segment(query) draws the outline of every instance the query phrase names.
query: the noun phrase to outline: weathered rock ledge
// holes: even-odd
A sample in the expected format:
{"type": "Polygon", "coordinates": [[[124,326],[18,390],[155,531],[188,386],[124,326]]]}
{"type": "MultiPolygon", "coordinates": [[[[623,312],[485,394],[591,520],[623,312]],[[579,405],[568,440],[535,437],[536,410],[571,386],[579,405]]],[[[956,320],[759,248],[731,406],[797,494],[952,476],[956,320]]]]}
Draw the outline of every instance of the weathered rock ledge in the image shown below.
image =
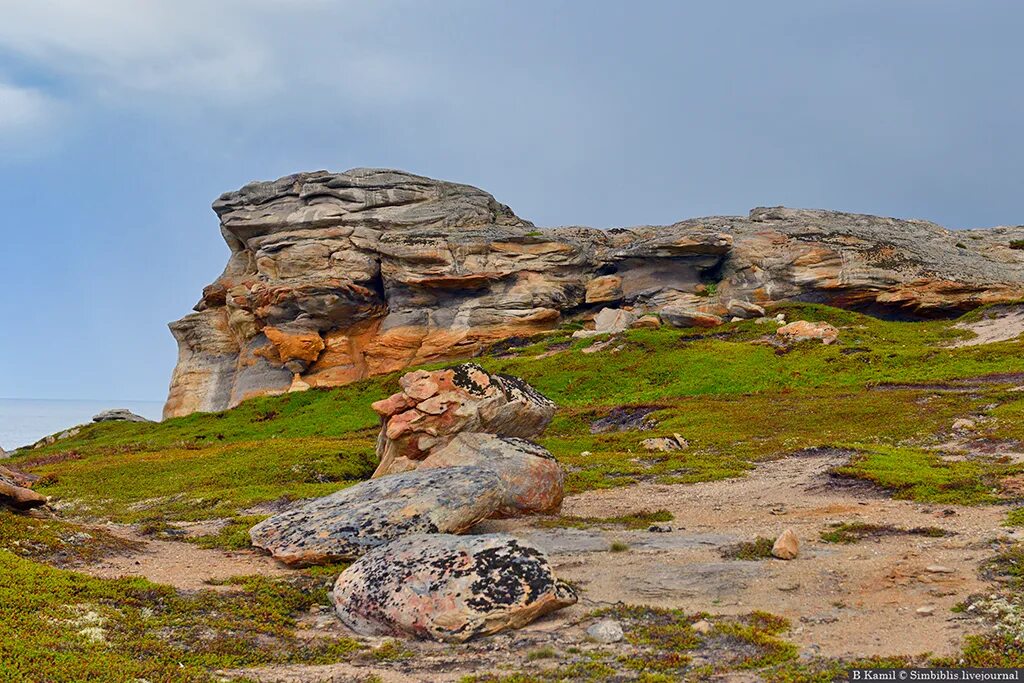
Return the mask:
{"type": "Polygon", "coordinates": [[[757,208],[747,216],[696,218],[667,226],[604,230],[576,227],[539,229],[480,189],[390,170],[356,169],[344,173],[312,172],[253,184],[221,196],[213,205],[231,253],[226,269],[205,291],[194,312],[169,325],[180,347],[164,414],[168,417],[227,408],[251,396],[319,386],[333,386],[427,362],[469,357],[501,338],[534,333],[602,307],[630,307],[636,314],[664,312],[673,322],[708,325],[762,305],[785,300],[817,301],[897,317],[945,315],[1024,296],[1024,251],[1011,248],[1011,242],[1024,239],[1024,226],[952,232],[930,222],[786,208],[757,208]]]}

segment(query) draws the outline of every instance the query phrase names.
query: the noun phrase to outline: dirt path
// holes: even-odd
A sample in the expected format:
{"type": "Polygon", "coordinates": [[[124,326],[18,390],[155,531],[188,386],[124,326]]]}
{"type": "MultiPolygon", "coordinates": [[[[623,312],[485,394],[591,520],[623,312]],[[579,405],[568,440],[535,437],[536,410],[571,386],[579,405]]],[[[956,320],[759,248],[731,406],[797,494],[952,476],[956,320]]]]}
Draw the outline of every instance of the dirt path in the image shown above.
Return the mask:
{"type": "Polygon", "coordinates": [[[251,550],[228,551],[203,548],[192,543],[159,540],[140,535],[129,526],[119,525],[106,525],[101,528],[111,534],[141,544],[141,550],[127,554],[108,556],[97,562],[77,567],[76,570],[103,578],[115,578],[125,576],[142,576],[154,582],[170,585],[182,590],[215,589],[229,589],[221,586],[211,586],[208,582],[237,576],[258,574],[272,576],[284,576],[291,573],[271,558],[251,550]]]}
{"type": "Polygon", "coordinates": [[[548,531],[535,533],[533,538],[550,552],[559,575],[580,584],[588,601],[636,603],[726,614],[763,610],[789,617],[795,626],[790,638],[809,653],[831,656],[856,656],[932,653],[939,655],[956,653],[963,635],[973,631],[973,625],[950,610],[969,595],[986,591],[990,585],[979,577],[978,564],[991,554],[986,542],[1005,533],[1005,510],[997,507],[936,506],[889,499],[862,487],[843,487],[827,475],[828,470],[846,460],[844,454],[826,451],[818,455],[792,457],[764,464],[745,478],[683,486],[646,485],[590,492],[567,499],[563,511],[569,515],[603,517],[643,510],[669,509],[676,517],[671,533],[598,531],[554,534],[548,531]],[[774,536],[791,527],[802,541],[801,554],[796,560],[724,561],[719,549],[730,543],[774,536]],[[955,535],[941,538],[904,534],[849,544],[826,544],[819,537],[832,523],[855,521],[906,528],[939,527],[955,535]],[[606,551],[613,539],[630,545],[629,551],[613,553],[606,551]]]}

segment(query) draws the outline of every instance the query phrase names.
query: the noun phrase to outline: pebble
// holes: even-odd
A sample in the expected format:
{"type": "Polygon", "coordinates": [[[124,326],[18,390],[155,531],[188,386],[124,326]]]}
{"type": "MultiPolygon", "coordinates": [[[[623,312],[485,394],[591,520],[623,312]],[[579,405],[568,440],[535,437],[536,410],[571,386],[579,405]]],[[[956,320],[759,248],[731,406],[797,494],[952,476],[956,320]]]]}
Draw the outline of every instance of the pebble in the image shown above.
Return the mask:
{"type": "Polygon", "coordinates": [[[618,621],[611,619],[604,619],[595,623],[588,628],[586,632],[589,637],[598,642],[608,644],[618,642],[622,640],[624,636],[623,629],[618,621]]]}
{"type": "Polygon", "coordinates": [[[709,633],[713,630],[713,625],[708,621],[703,619],[694,623],[692,627],[695,632],[702,635],[705,635],[709,633]]]}
{"type": "Polygon", "coordinates": [[[917,608],[916,613],[920,616],[931,616],[935,611],[935,606],[928,605],[917,608]]]}
{"type": "Polygon", "coordinates": [[[934,573],[953,573],[956,571],[954,569],[940,565],[930,565],[925,569],[929,572],[934,573]]]}

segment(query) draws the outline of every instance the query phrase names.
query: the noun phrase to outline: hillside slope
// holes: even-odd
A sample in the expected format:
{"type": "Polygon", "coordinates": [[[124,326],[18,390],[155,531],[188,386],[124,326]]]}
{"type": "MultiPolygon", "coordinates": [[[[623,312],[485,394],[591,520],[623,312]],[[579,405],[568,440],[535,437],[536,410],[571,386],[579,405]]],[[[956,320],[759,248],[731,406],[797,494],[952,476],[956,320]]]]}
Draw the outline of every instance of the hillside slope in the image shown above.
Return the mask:
{"type": "Polygon", "coordinates": [[[329,493],[371,476],[378,421],[369,404],[395,391],[398,374],[383,375],[336,388],[256,398],[225,412],[192,414],[160,423],[96,423],[53,445],[16,452],[9,464],[41,477],[35,490],[51,497],[51,511],[32,518],[0,511],[2,653],[7,671],[45,672],[45,680],[126,680],[206,680],[213,670],[263,680],[367,680],[456,680],[505,668],[522,676],[506,680],[672,680],[717,670],[752,669],[769,680],[828,680],[847,660],[878,656],[874,663],[962,657],[972,664],[1024,665],[1017,636],[995,633],[993,621],[959,620],[951,609],[1019,580],[1018,506],[1024,493],[1024,370],[1018,338],[967,346],[976,333],[1019,313],[1015,307],[983,308],[958,321],[891,322],[819,305],[786,305],[777,309],[791,320],[829,321],[840,330],[836,344],[781,342],[771,321],[740,321],[713,328],[633,330],[617,336],[572,340],[573,325],[496,345],[476,360],[488,369],[521,376],[558,404],[560,410],[541,442],[566,466],[568,497],[561,516],[487,524],[532,535],[581,591],[581,604],[522,632],[466,645],[469,657],[423,644],[356,640],[322,611],[324,570],[272,571],[248,549],[248,527],[294,501],[329,493]],[[804,548],[794,563],[764,559],[761,539],[795,528],[804,548]],[[588,642],[583,631],[602,609],[624,624],[627,640],[612,646],[588,642]],[[177,587],[103,578],[125,572],[153,578],[154,556],[163,564],[189,563],[177,587]],[[901,643],[872,639],[892,628],[916,634],[901,643]],[[508,644],[521,639],[511,654],[497,655],[486,643],[508,644]],[[232,572],[266,574],[260,578],[230,579],[232,572]],[[867,599],[883,585],[888,602],[867,599]],[[710,634],[693,630],[701,620],[713,625],[710,634]],[[672,529],[661,534],[645,530],[651,523],[672,529]],[[955,567],[953,575],[925,569],[955,567]],[[61,657],[46,654],[60,642],[61,657]]]}

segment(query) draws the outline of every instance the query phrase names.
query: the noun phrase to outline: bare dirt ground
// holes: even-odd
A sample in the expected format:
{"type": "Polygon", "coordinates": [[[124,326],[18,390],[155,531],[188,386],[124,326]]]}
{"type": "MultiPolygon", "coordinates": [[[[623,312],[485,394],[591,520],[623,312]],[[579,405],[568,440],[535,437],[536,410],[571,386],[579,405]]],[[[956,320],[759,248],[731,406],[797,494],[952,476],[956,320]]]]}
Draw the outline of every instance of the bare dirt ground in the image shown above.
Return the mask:
{"type": "Polygon", "coordinates": [[[973,338],[963,340],[956,342],[951,346],[971,346],[1015,339],[1024,333],[1024,310],[1016,310],[994,318],[989,318],[970,323],[957,324],[953,327],[974,332],[977,336],[973,338]]]}
{"type": "MultiPolygon", "coordinates": [[[[592,610],[620,602],[726,615],[762,610],[790,618],[794,628],[785,637],[799,646],[803,658],[956,653],[965,635],[983,630],[974,620],[950,610],[969,596],[990,591],[993,585],[979,576],[979,564],[990,555],[989,541],[1013,533],[1002,526],[1006,511],[998,507],[937,506],[891,499],[864,485],[851,485],[828,474],[830,469],[844,462],[848,454],[832,449],[822,449],[763,464],[745,478],[688,485],[645,485],[589,492],[565,500],[564,515],[604,517],[665,508],[675,514],[671,532],[627,531],[612,529],[536,529],[524,520],[486,523],[479,531],[507,530],[526,535],[547,550],[559,576],[580,587],[580,603],[520,630],[454,647],[435,643],[407,643],[414,656],[397,663],[342,664],[322,667],[275,667],[237,672],[262,682],[363,681],[373,674],[388,682],[454,681],[467,674],[498,671],[511,664],[528,669],[544,664],[524,662],[524,654],[539,647],[587,647],[585,632],[592,610]],[[722,557],[721,548],[759,536],[772,537],[791,527],[802,541],[797,560],[731,561],[722,557]],[[827,544],[819,538],[833,523],[858,521],[902,528],[940,527],[953,535],[935,538],[918,535],[899,535],[846,544],[827,544]],[[626,543],[628,550],[611,552],[612,542],[626,543]]],[[[311,616],[318,628],[338,633],[344,628],[329,613],[311,616]]]]}
{"type": "Polygon", "coordinates": [[[140,535],[128,525],[106,525],[101,528],[111,534],[139,544],[141,550],[128,554],[107,556],[97,562],[79,566],[76,570],[103,578],[115,578],[125,576],[140,576],[155,582],[174,586],[182,590],[217,589],[228,590],[228,587],[212,585],[208,582],[222,580],[232,577],[257,574],[272,576],[286,576],[289,571],[269,557],[252,550],[227,551],[203,548],[191,543],[160,540],[140,535]]]}

